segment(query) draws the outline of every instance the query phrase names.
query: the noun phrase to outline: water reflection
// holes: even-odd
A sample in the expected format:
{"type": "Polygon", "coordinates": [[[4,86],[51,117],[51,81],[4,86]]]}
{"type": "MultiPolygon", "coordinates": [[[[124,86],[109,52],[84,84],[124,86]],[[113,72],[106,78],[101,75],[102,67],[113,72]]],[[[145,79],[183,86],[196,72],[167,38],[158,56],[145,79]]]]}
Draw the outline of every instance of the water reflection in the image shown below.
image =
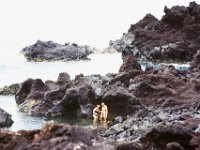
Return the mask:
{"type": "MultiPolygon", "coordinates": [[[[15,101],[14,96],[0,96],[0,107],[12,115],[12,118],[14,122],[12,126],[9,128],[4,128],[2,129],[13,131],[23,130],[40,129],[47,121],[51,121],[43,117],[36,117],[30,116],[24,113],[18,111],[18,106],[17,106],[15,101]]],[[[53,120],[56,123],[65,123],[73,125],[77,125],[85,127],[92,127],[92,120],[90,119],[80,119],[70,118],[72,119],[66,118],[57,118],[53,120]]]]}
{"type": "MultiPolygon", "coordinates": [[[[18,111],[18,108],[15,102],[14,96],[0,96],[0,107],[12,115],[12,118],[14,122],[12,126],[9,128],[5,128],[3,129],[13,131],[23,130],[40,129],[47,121],[51,121],[43,117],[36,117],[30,116],[24,113],[18,111]]],[[[88,128],[94,128],[99,127],[108,128],[108,122],[103,120],[102,121],[89,119],[78,119],[70,118],[72,119],[66,118],[57,118],[53,120],[56,123],[65,123],[73,125],[77,125],[88,128]]]]}
{"type": "Polygon", "coordinates": [[[94,128],[101,127],[107,129],[108,127],[108,121],[106,120],[100,120],[100,121],[96,119],[94,119],[93,122],[93,126],[94,128]]]}

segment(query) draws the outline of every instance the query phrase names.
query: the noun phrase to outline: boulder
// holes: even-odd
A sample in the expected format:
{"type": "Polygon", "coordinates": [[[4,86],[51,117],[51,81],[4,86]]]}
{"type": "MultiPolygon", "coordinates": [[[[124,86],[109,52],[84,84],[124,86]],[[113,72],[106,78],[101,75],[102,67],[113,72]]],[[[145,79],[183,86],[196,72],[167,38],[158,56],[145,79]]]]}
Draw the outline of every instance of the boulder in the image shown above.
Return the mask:
{"type": "Polygon", "coordinates": [[[111,85],[106,86],[103,90],[102,93],[102,101],[108,106],[109,110],[109,114],[111,114],[115,116],[122,115],[120,116],[125,116],[131,114],[135,112],[141,108],[140,101],[132,94],[128,91],[127,87],[123,86],[124,85],[119,82],[116,83],[111,85]]]}
{"type": "Polygon", "coordinates": [[[0,108],[0,128],[5,127],[9,127],[13,124],[13,120],[11,119],[11,115],[7,113],[7,112],[0,108]]]}
{"type": "Polygon", "coordinates": [[[27,96],[30,92],[32,87],[33,79],[28,79],[24,81],[20,86],[20,88],[18,92],[16,93],[15,98],[16,102],[18,105],[24,102],[27,96]]]}
{"type": "Polygon", "coordinates": [[[30,109],[36,105],[42,100],[43,100],[45,92],[49,89],[48,88],[43,82],[41,79],[28,79],[22,83],[18,92],[16,93],[15,98],[16,102],[19,106],[19,110],[23,112],[29,113],[30,109]]]}
{"type": "Polygon", "coordinates": [[[47,115],[52,117],[59,116],[63,116],[75,118],[84,118],[90,118],[92,115],[92,110],[93,104],[95,100],[95,94],[93,89],[89,86],[81,86],[83,87],[79,87],[71,88],[66,90],[65,94],[60,102],[49,110],[47,115]]]}
{"type": "Polygon", "coordinates": [[[80,46],[76,44],[67,44],[63,45],[55,43],[51,41],[42,41],[38,40],[35,44],[29,46],[22,49],[22,52],[27,60],[30,61],[34,61],[38,62],[45,61],[56,61],[60,60],[65,61],[73,60],[88,59],[87,56],[92,53],[92,48],[91,48],[88,46],[80,46]]]}

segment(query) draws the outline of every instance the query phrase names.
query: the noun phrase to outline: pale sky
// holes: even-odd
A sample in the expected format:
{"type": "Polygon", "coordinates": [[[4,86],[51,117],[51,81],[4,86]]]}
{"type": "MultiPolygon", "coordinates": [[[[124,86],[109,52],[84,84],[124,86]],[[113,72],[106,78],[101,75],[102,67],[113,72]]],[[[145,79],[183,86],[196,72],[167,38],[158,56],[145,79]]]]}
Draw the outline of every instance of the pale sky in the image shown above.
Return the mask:
{"type": "MultiPolygon", "coordinates": [[[[183,5],[188,6],[190,1],[188,0],[114,0],[0,0],[0,39],[23,39],[30,40],[29,44],[33,44],[32,42],[38,39],[43,40],[51,40],[63,44],[66,42],[74,42],[83,45],[90,45],[99,48],[103,48],[107,47],[110,40],[114,40],[120,38],[123,33],[127,31],[131,24],[135,23],[144,17],[145,14],[150,13],[159,18],[163,15],[163,9],[166,4],[169,7],[176,5],[183,5]]],[[[195,1],[200,4],[200,0],[195,1]]]]}

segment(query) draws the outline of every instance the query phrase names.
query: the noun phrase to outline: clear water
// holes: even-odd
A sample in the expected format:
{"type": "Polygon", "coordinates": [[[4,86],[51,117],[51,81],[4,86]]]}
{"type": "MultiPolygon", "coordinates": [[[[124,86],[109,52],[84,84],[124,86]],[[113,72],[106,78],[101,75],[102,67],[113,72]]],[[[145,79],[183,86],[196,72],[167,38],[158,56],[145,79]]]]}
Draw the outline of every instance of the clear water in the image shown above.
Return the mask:
{"type": "MultiPolygon", "coordinates": [[[[18,107],[15,102],[14,96],[0,96],[0,104],[1,108],[5,110],[11,114],[14,121],[13,125],[11,127],[7,128],[2,128],[5,130],[15,131],[22,130],[40,129],[44,124],[45,122],[50,121],[43,117],[36,117],[30,116],[24,113],[18,111],[18,107]]],[[[73,125],[78,125],[86,127],[91,127],[93,126],[92,121],[91,119],[70,119],[70,120],[63,118],[58,118],[52,121],[59,123],[67,123],[73,125]]]]}
{"type": "Polygon", "coordinates": [[[29,116],[24,113],[20,112],[18,112],[18,108],[15,102],[14,96],[0,96],[0,107],[8,112],[12,115],[12,118],[14,121],[13,125],[9,128],[4,128],[9,130],[14,131],[25,129],[37,129],[39,128],[46,122],[44,118],[37,117],[33,117],[29,116]]]}
{"type": "MultiPolygon", "coordinates": [[[[116,73],[122,63],[121,54],[117,53],[113,54],[93,54],[89,56],[91,60],[89,61],[81,61],[59,62],[49,62],[35,63],[27,62],[23,56],[19,54],[20,50],[24,47],[35,42],[28,39],[15,41],[17,39],[6,41],[0,39],[0,88],[6,85],[10,85],[14,83],[18,83],[22,82],[28,78],[40,78],[44,81],[48,79],[49,80],[56,80],[60,72],[68,72],[73,79],[75,75],[82,73],[85,75],[98,74],[104,75],[107,73],[116,73]]],[[[15,131],[23,129],[38,129],[46,122],[46,118],[34,117],[30,116],[18,111],[18,108],[15,102],[14,96],[0,96],[0,107],[5,110],[11,114],[14,121],[13,125],[9,128],[7,128],[8,130],[15,131]]],[[[68,120],[63,118],[55,120],[57,122],[63,122],[80,125],[87,126],[92,126],[92,120],[84,119],[80,119],[68,120]]]]}
{"type": "MultiPolygon", "coordinates": [[[[16,42],[17,41],[11,39],[7,41],[0,39],[0,88],[6,85],[10,85],[14,83],[18,83],[22,82],[28,78],[40,78],[44,81],[48,79],[49,80],[56,80],[60,72],[68,72],[73,79],[75,75],[82,73],[85,75],[98,74],[104,75],[108,73],[116,73],[122,63],[121,54],[117,53],[111,54],[93,54],[89,56],[92,59],[89,61],[81,61],[59,62],[49,62],[35,63],[27,62],[23,56],[19,54],[20,51],[23,47],[34,43],[35,41],[28,39],[23,39],[25,40],[20,39],[16,42]]],[[[14,96],[0,96],[0,107],[8,112],[12,115],[12,119],[14,120],[14,124],[7,130],[15,131],[23,129],[38,129],[46,122],[46,118],[35,117],[29,116],[23,113],[18,112],[18,108],[15,102],[14,96]]],[[[78,120],[76,119],[72,120],[62,119],[64,118],[55,120],[57,122],[64,122],[72,124],[76,124],[86,126],[92,126],[92,120],[82,119],[78,120]]],[[[146,62],[141,62],[143,71],[146,65],[150,64],[146,62]]],[[[177,69],[181,67],[184,69],[189,66],[181,66],[175,64],[177,69]]],[[[154,67],[160,67],[159,66],[154,67]]]]}

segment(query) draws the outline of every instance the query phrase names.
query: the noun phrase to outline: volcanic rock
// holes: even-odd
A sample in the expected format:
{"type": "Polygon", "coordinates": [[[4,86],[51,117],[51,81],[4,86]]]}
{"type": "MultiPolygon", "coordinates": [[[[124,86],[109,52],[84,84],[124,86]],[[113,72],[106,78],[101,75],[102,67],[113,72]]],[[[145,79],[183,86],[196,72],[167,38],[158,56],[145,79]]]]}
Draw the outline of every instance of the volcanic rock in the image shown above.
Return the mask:
{"type": "Polygon", "coordinates": [[[73,60],[88,59],[87,56],[92,53],[92,48],[88,46],[80,46],[76,44],[67,44],[63,45],[55,43],[51,41],[42,41],[38,40],[35,44],[29,46],[22,49],[22,53],[23,53],[27,60],[32,61],[40,62],[43,61],[56,61],[60,60],[65,61],[73,60]]]}
{"type": "Polygon", "coordinates": [[[110,47],[117,49],[119,51],[121,51],[123,56],[130,55],[141,58],[144,58],[148,60],[159,61],[164,62],[162,61],[170,62],[168,61],[179,62],[184,62],[191,61],[196,53],[200,48],[199,38],[200,30],[200,12],[200,5],[196,4],[195,2],[191,2],[188,7],[179,6],[175,6],[170,9],[166,7],[164,10],[165,14],[160,21],[152,15],[148,14],[141,20],[135,24],[131,25],[131,26],[127,33],[123,35],[121,39],[114,41],[110,41],[110,47]]]}
{"type": "Polygon", "coordinates": [[[13,124],[13,120],[11,119],[11,115],[7,113],[7,112],[0,108],[0,128],[5,127],[9,127],[13,124]]]}
{"type": "Polygon", "coordinates": [[[2,88],[0,88],[0,95],[15,95],[19,89],[19,84],[13,84],[9,86],[5,86],[2,88]]]}

